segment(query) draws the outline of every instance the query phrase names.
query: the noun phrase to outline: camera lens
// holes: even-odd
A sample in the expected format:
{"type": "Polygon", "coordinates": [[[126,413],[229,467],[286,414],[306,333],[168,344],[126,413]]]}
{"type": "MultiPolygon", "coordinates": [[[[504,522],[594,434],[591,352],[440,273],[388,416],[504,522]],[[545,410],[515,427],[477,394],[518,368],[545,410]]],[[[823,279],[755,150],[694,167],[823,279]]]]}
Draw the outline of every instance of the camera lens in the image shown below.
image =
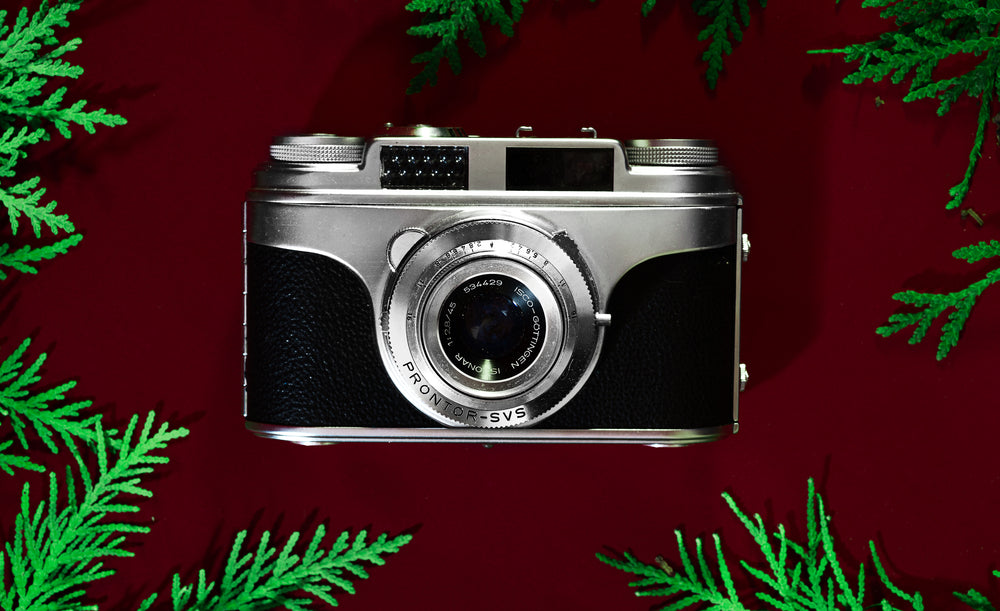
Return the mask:
{"type": "Polygon", "coordinates": [[[470,298],[457,314],[464,332],[457,334],[455,338],[461,347],[486,359],[496,359],[508,354],[513,346],[525,335],[525,317],[519,307],[509,296],[493,291],[484,291],[470,298]]]}
{"type": "Polygon", "coordinates": [[[568,401],[592,370],[601,339],[595,319],[596,296],[587,269],[567,235],[550,236],[524,223],[505,220],[479,219],[451,225],[425,239],[394,271],[381,318],[383,348],[395,367],[389,370],[399,390],[419,409],[441,424],[492,429],[525,426],[546,417],[568,401]]]}
{"type": "Polygon", "coordinates": [[[536,359],[541,351],[545,337],[545,317],[537,298],[525,284],[512,277],[500,274],[487,274],[471,278],[453,290],[445,299],[438,320],[439,337],[446,356],[457,370],[470,377],[484,381],[499,381],[509,379],[526,370],[536,359]]]}

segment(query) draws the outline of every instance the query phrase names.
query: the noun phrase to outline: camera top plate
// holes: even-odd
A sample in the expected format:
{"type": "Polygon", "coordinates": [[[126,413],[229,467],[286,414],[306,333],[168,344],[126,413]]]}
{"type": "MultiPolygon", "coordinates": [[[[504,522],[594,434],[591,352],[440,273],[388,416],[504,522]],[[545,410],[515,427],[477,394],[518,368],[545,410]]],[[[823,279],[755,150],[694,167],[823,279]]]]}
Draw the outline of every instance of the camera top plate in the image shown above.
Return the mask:
{"type": "Polygon", "coordinates": [[[519,191],[523,194],[614,193],[657,194],[661,205],[665,194],[721,195],[720,203],[737,203],[729,173],[719,164],[717,150],[710,141],[689,139],[653,139],[621,141],[597,137],[549,138],[526,137],[494,138],[467,136],[458,128],[438,128],[421,126],[387,128],[386,133],[369,139],[323,134],[277,137],[271,147],[272,161],[258,170],[249,200],[267,200],[291,189],[299,198],[305,190],[315,192],[317,199],[339,192],[380,190],[390,200],[392,191],[448,191],[457,202],[466,199],[466,193],[519,191]]]}

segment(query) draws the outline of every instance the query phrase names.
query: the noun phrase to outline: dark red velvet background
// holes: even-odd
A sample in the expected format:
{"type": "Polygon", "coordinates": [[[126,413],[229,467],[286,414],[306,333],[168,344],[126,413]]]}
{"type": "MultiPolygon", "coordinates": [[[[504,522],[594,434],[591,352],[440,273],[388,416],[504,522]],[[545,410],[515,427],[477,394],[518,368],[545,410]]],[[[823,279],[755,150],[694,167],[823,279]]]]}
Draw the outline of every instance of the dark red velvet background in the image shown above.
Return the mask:
{"type": "MultiPolygon", "coordinates": [[[[625,575],[596,561],[594,552],[631,550],[641,558],[677,558],[673,530],[691,537],[722,533],[730,560],[760,557],[719,496],[727,490],[746,508],[802,533],[807,478],[815,477],[833,512],[833,527],[846,559],[861,560],[873,538],[902,585],[922,590],[933,608],[959,608],[949,592],[974,587],[999,598],[990,573],[1000,561],[1000,490],[995,447],[1000,294],[985,293],[952,357],[934,361],[937,326],[925,346],[877,337],[873,330],[897,308],[889,296],[901,287],[955,291],[990,269],[951,260],[952,249],[998,236],[1000,175],[992,129],[968,202],[987,218],[981,230],[944,210],[948,188],[960,179],[973,136],[977,104],[965,98],[944,120],[934,117],[934,103],[902,104],[903,86],[841,85],[848,70],[837,56],[806,56],[806,50],[862,41],[887,25],[856,1],[774,0],[754,17],[714,94],[705,89],[697,31],[704,25],[684,0],[661,0],[651,17],[640,18],[638,0],[530,2],[513,40],[491,33],[485,60],[465,52],[463,73],[417,95],[404,96],[414,54],[428,47],[403,33],[420,19],[403,11],[403,0],[295,2],[256,0],[230,2],[92,0],[70,20],[85,44],[71,58],[87,69],[79,84],[85,98],[127,116],[130,124],[39,149],[36,164],[50,193],[86,236],[73,253],[3,285],[2,351],[31,335],[33,353],[46,349],[45,381],[80,380],[74,396],[91,397],[113,423],[152,409],[192,432],[173,447],[136,519],[154,529],[131,543],[136,559],[109,562],[119,572],[92,591],[106,609],[130,609],[149,592],[167,593],[170,574],[221,561],[238,530],[349,529],[415,533],[413,542],[340,601],[345,608],[648,608],[655,600],[634,600],[625,575]],[[741,405],[741,433],[721,442],[682,449],[598,446],[348,445],[312,449],[255,437],[244,430],[241,415],[241,204],[254,167],[265,159],[272,135],[305,130],[367,135],[386,121],[464,126],[470,133],[506,136],[525,123],[539,136],[567,136],[593,125],[602,137],[713,137],[745,198],[745,224],[754,248],[744,272],[742,357],[753,375],[741,405]]],[[[0,478],[0,526],[9,537],[21,478],[0,478]]],[[[28,476],[40,501],[45,478],[28,476]]]]}

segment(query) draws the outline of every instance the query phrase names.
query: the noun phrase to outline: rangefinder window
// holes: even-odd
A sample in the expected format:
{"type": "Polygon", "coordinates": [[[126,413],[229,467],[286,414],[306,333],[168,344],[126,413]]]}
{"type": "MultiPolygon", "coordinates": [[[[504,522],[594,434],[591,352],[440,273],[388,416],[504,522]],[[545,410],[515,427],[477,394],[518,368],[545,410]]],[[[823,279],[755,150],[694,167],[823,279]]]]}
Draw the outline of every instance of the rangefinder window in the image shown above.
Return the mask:
{"type": "Polygon", "coordinates": [[[506,190],[603,191],[614,191],[614,151],[610,149],[515,147],[508,147],[506,151],[506,190]]]}

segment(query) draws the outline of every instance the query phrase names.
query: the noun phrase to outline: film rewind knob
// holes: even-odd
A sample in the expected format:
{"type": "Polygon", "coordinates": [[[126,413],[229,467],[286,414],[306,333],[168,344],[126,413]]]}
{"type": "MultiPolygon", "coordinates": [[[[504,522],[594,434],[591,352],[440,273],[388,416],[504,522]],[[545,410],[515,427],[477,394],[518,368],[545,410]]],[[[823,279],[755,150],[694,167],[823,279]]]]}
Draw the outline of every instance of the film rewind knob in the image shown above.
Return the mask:
{"type": "Polygon", "coordinates": [[[626,157],[630,165],[635,166],[712,166],[718,164],[718,151],[712,142],[708,140],[682,139],[653,139],[649,140],[629,140],[624,142],[626,157]]]}

